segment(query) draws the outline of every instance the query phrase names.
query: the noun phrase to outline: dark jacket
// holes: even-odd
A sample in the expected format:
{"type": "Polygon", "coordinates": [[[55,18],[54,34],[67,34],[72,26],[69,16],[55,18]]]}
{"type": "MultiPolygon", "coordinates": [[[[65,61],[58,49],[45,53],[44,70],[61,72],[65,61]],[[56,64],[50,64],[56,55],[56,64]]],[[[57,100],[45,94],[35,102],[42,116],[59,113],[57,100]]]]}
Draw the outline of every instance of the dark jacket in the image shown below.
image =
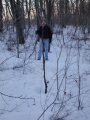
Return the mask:
{"type": "Polygon", "coordinates": [[[49,39],[49,42],[51,42],[52,38],[52,32],[49,26],[45,25],[44,27],[40,26],[38,30],[37,29],[36,34],[40,35],[39,36],[39,38],[44,39],[49,39]]]}

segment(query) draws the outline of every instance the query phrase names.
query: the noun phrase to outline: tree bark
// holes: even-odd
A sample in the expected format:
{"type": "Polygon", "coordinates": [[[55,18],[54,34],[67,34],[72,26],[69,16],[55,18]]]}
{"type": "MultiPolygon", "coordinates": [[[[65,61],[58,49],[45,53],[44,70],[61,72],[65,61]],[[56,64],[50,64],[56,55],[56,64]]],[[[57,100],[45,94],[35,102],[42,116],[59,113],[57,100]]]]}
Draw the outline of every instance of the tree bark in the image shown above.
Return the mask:
{"type": "Polygon", "coordinates": [[[13,16],[14,22],[15,20],[16,29],[17,37],[19,41],[19,44],[24,44],[25,43],[23,31],[23,26],[22,17],[21,12],[22,14],[20,6],[20,1],[18,0],[17,1],[16,3],[15,0],[10,0],[11,8],[13,16]]]}
{"type": "Polygon", "coordinates": [[[2,12],[4,11],[2,11],[3,7],[2,4],[2,0],[0,0],[0,32],[4,31],[3,30],[3,16],[2,12]]]}
{"type": "Polygon", "coordinates": [[[40,13],[39,8],[39,4],[38,0],[35,0],[35,3],[36,15],[37,26],[37,30],[39,28],[40,24],[40,13]]]}

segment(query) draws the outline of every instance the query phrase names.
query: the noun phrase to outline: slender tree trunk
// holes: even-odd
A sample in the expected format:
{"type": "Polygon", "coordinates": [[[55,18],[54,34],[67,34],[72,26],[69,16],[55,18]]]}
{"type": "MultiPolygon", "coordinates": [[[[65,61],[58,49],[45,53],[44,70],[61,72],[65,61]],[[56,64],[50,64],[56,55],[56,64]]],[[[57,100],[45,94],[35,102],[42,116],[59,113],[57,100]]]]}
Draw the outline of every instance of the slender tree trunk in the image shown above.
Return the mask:
{"type": "Polygon", "coordinates": [[[47,92],[47,87],[49,86],[47,86],[46,73],[46,67],[45,60],[44,51],[45,47],[44,49],[44,42],[42,37],[43,50],[43,66],[44,76],[43,74],[44,79],[45,89],[45,95],[47,92]]]}
{"type": "Polygon", "coordinates": [[[20,4],[20,0],[19,1],[18,5],[19,3],[19,8],[17,9],[20,9],[20,18],[22,25],[23,29],[24,29],[26,25],[25,26],[25,21],[24,8],[24,0],[22,0],[21,5],[20,4]]]}
{"type": "Polygon", "coordinates": [[[80,52],[79,43],[79,39],[77,45],[78,43],[78,50],[77,59],[78,71],[78,110],[82,109],[81,108],[81,82],[80,69],[80,52]]]}
{"type": "Polygon", "coordinates": [[[3,10],[2,12],[3,7],[2,4],[2,0],[0,0],[0,32],[4,31],[3,30],[3,12],[2,14],[3,10]]]}
{"type": "Polygon", "coordinates": [[[30,22],[31,9],[31,0],[29,0],[29,4],[28,13],[28,25],[29,29],[31,25],[30,22]]]}
{"type": "Polygon", "coordinates": [[[9,20],[8,11],[8,5],[6,1],[6,19],[5,19],[7,31],[9,26],[8,24],[9,20]]]}
{"type": "Polygon", "coordinates": [[[88,3],[88,33],[90,33],[90,0],[88,3]]]}
{"type": "Polygon", "coordinates": [[[40,25],[40,17],[39,8],[39,4],[38,0],[35,0],[35,3],[36,15],[37,27],[38,29],[40,25]]]}

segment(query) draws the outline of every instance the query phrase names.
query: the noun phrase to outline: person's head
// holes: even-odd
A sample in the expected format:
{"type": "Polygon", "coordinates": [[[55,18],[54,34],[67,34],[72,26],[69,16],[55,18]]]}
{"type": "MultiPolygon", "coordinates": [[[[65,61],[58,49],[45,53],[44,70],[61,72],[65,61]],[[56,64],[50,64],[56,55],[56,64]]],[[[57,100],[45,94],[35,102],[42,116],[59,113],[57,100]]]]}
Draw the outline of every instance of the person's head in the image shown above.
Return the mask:
{"type": "Polygon", "coordinates": [[[41,24],[43,28],[47,23],[45,19],[44,19],[43,19],[41,24]]]}

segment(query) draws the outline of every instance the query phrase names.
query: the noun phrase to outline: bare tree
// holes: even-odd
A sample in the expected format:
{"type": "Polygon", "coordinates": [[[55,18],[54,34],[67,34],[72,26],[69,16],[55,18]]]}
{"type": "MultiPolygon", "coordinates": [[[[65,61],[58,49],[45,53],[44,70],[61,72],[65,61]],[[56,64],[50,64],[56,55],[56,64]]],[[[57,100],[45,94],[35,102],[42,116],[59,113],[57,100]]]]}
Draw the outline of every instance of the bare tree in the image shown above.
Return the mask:
{"type": "Polygon", "coordinates": [[[38,0],[35,0],[35,3],[36,15],[37,27],[38,29],[40,25],[40,13],[39,4],[38,0]]]}
{"type": "Polygon", "coordinates": [[[28,13],[28,27],[32,26],[30,24],[30,20],[31,8],[31,0],[29,0],[29,4],[27,1],[27,0],[26,1],[26,9],[28,13]]]}
{"type": "Polygon", "coordinates": [[[3,30],[3,11],[2,0],[0,0],[0,32],[4,31],[3,30]]]}
{"type": "Polygon", "coordinates": [[[13,19],[15,23],[16,27],[17,36],[18,40],[17,40],[19,44],[24,44],[25,43],[23,31],[23,23],[22,19],[23,21],[22,16],[22,11],[20,10],[22,10],[20,6],[20,0],[17,0],[15,3],[15,0],[10,0],[10,3],[13,16],[13,19]]]}
{"type": "Polygon", "coordinates": [[[88,16],[88,33],[90,33],[90,0],[88,2],[88,7],[87,8],[88,12],[87,10],[88,14],[87,13],[88,16]]]}
{"type": "Polygon", "coordinates": [[[52,13],[54,2],[54,0],[46,0],[46,4],[47,16],[47,21],[50,26],[52,23],[52,13]]]}

